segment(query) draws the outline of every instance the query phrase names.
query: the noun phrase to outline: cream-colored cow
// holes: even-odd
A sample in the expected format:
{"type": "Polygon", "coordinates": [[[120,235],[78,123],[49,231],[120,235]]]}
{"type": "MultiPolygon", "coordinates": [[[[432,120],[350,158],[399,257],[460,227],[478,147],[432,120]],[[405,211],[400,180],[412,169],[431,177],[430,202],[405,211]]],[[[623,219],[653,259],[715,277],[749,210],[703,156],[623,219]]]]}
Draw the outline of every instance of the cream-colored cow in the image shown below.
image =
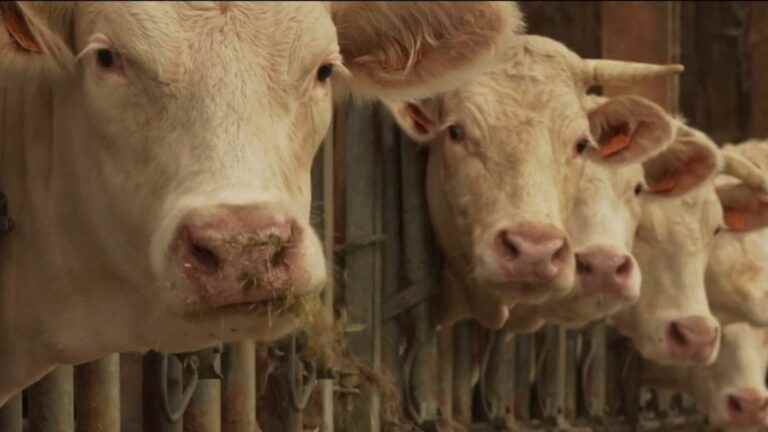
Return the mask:
{"type": "Polygon", "coordinates": [[[296,2],[1,2],[0,7],[0,128],[2,190],[8,197],[16,230],[1,240],[0,273],[0,402],[59,364],[89,361],[110,352],[153,349],[172,351],[198,349],[219,340],[270,339],[281,336],[308,319],[301,306],[323,287],[327,272],[319,242],[309,226],[311,162],[331,120],[333,87],[365,97],[395,100],[425,97],[449,90],[500,61],[524,26],[519,10],[513,2],[350,2],[328,3],[296,2]]]}

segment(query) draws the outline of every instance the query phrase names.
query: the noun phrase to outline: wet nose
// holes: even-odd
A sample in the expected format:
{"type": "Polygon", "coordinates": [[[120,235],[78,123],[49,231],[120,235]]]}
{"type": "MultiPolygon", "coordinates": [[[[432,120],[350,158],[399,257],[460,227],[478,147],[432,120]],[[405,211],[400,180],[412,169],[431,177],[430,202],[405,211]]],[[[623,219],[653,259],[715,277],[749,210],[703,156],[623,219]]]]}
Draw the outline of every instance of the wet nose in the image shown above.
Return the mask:
{"type": "Polygon", "coordinates": [[[565,235],[561,230],[550,226],[527,224],[511,228],[501,229],[496,236],[497,252],[500,261],[510,279],[531,282],[543,282],[550,281],[558,277],[565,269],[572,254],[565,235]]]}
{"type": "Polygon", "coordinates": [[[638,270],[633,258],[629,255],[613,248],[597,246],[585,249],[575,254],[577,275],[581,285],[586,292],[597,293],[618,296],[629,301],[635,301],[639,296],[639,281],[635,274],[638,270]]]}
{"type": "Polygon", "coordinates": [[[707,364],[713,359],[719,336],[719,326],[714,320],[703,316],[690,316],[685,318],[673,321],[668,325],[667,338],[670,351],[674,357],[687,362],[702,364],[707,364]]]}
{"type": "Polygon", "coordinates": [[[762,392],[753,388],[745,388],[732,393],[727,396],[727,410],[731,421],[744,426],[754,426],[766,424],[768,417],[768,397],[762,392]]]}
{"type": "Polygon", "coordinates": [[[183,273],[200,287],[207,302],[217,305],[233,303],[249,300],[256,301],[280,294],[290,287],[292,262],[296,259],[293,245],[301,232],[294,220],[259,208],[239,207],[218,207],[195,210],[186,215],[179,226],[177,238],[175,242],[183,273]]]}

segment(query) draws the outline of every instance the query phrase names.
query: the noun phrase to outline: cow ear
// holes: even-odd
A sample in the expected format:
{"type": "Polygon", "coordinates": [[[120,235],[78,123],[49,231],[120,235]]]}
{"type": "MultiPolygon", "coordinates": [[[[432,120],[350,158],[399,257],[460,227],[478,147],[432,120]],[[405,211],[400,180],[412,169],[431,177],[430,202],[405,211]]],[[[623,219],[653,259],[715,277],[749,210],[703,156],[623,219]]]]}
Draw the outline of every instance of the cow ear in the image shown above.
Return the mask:
{"type": "Polygon", "coordinates": [[[647,99],[636,96],[620,96],[606,100],[599,98],[604,102],[589,111],[588,117],[592,136],[599,147],[589,153],[590,158],[600,164],[625,164],[642,162],[656,155],[672,143],[674,136],[674,119],[667,114],[661,107],[647,99]]]}
{"type": "Polygon", "coordinates": [[[674,142],[658,154],[642,163],[649,194],[657,196],[674,197],[688,193],[711,179],[720,171],[723,164],[723,157],[717,146],[703,133],[678,122],[674,142]]]}
{"type": "Polygon", "coordinates": [[[429,98],[416,101],[397,102],[385,101],[382,102],[392,114],[395,120],[402,130],[413,140],[419,143],[426,143],[435,138],[442,129],[439,113],[439,101],[435,98],[429,98]]]}
{"type": "Polygon", "coordinates": [[[722,206],[725,224],[728,229],[734,231],[750,231],[768,226],[768,192],[762,189],[756,189],[743,183],[739,183],[715,187],[716,191],[722,206]]]}
{"type": "Polygon", "coordinates": [[[487,1],[469,2],[340,2],[331,3],[331,15],[337,29],[340,50],[346,67],[351,73],[348,85],[356,95],[393,100],[418,99],[454,89],[477,74],[499,64],[519,43],[518,34],[524,30],[522,15],[516,3],[487,1]]]}
{"type": "Polygon", "coordinates": [[[5,82],[17,80],[27,80],[31,77],[37,77],[41,73],[60,71],[62,66],[73,66],[75,58],[72,51],[65,41],[70,40],[69,34],[74,7],[68,2],[0,2],[0,20],[2,21],[0,29],[0,78],[5,82]]]}

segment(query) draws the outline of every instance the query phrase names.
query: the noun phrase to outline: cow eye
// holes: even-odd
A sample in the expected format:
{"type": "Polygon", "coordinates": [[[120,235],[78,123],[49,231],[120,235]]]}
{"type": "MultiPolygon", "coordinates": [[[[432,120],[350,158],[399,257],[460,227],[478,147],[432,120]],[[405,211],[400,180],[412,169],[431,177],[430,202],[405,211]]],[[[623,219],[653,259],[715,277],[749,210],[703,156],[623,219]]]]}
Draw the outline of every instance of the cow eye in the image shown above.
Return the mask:
{"type": "Polygon", "coordinates": [[[457,125],[453,125],[449,126],[448,131],[450,138],[454,141],[459,141],[464,140],[465,136],[465,134],[464,130],[461,126],[457,125]]]}
{"type": "Polygon", "coordinates": [[[320,82],[324,82],[328,80],[332,74],[333,72],[333,65],[331,64],[323,64],[318,68],[317,73],[317,80],[320,82]]]}
{"type": "Polygon", "coordinates": [[[643,192],[644,188],[642,184],[640,183],[639,183],[635,186],[634,191],[634,193],[636,196],[641,194],[643,192]]]}
{"type": "Polygon", "coordinates": [[[112,68],[116,65],[117,61],[116,56],[111,50],[107,49],[98,49],[96,52],[96,57],[99,65],[103,68],[107,69],[112,68]]]}
{"type": "Polygon", "coordinates": [[[577,141],[576,146],[576,152],[581,155],[582,154],[586,151],[589,146],[590,142],[587,138],[582,138],[577,141]]]}
{"type": "Polygon", "coordinates": [[[722,227],[720,226],[718,226],[714,231],[714,236],[716,236],[722,231],[722,227]]]}

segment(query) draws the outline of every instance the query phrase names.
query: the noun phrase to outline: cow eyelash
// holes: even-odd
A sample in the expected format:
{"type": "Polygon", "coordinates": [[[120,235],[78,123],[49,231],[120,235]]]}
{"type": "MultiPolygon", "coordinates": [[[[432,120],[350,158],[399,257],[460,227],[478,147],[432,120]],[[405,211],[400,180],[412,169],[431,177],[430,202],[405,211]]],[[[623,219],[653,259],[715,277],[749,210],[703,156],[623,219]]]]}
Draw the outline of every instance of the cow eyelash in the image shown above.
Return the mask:
{"type": "Polygon", "coordinates": [[[124,63],[122,57],[112,46],[109,39],[103,35],[99,34],[94,36],[89,44],[77,55],[76,60],[80,60],[85,56],[92,52],[95,53],[95,60],[99,67],[105,70],[117,71],[122,70],[124,63]]]}
{"type": "Polygon", "coordinates": [[[645,189],[643,184],[641,183],[639,183],[635,185],[634,190],[634,194],[635,196],[639,196],[644,190],[645,189]]]}

